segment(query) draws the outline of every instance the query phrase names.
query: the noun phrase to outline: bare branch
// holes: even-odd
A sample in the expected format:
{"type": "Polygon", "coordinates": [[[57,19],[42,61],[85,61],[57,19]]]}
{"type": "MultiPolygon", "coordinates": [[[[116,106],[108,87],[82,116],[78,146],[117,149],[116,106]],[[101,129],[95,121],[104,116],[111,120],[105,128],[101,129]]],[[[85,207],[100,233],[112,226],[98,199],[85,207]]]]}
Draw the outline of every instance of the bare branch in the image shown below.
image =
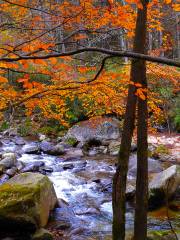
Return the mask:
{"type": "Polygon", "coordinates": [[[85,52],[95,52],[110,55],[108,56],[125,57],[136,59],[149,61],[152,62],[154,62],[164,64],[171,66],[173,66],[180,67],[180,62],[171,59],[159,57],[156,57],[148,55],[138,53],[127,51],[120,51],[110,50],[102,48],[95,48],[91,47],[89,48],[84,48],[72,51],[61,53],[51,53],[46,55],[32,56],[21,55],[20,57],[14,58],[0,58],[0,61],[7,62],[15,62],[21,60],[28,60],[33,59],[31,60],[42,59],[47,59],[57,57],[62,57],[71,56],[85,52]]]}

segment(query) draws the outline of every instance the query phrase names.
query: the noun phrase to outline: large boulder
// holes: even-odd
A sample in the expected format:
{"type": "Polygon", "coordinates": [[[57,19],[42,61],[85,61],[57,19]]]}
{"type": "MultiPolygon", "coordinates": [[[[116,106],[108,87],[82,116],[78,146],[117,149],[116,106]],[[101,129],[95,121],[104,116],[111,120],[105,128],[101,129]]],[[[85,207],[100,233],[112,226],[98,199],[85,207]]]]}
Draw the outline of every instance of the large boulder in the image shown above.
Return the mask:
{"type": "Polygon", "coordinates": [[[180,166],[176,165],[173,165],[167,169],[157,174],[152,180],[149,185],[149,205],[150,209],[156,208],[157,207],[164,203],[167,200],[165,199],[170,199],[176,192],[180,185],[180,166]]]}
{"type": "MultiPolygon", "coordinates": [[[[152,174],[162,172],[163,169],[160,162],[157,160],[151,159],[153,158],[148,158],[148,172],[150,173],[154,173],[152,174]]],[[[128,175],[132,177],[136,177],[137,169],[137,156],[133,154],[133,155],[130,156],[129,163],[129,168],[128,175]]]]}
{"type": "Polygon", "coordinates": [[[77,141],[81,142],[85,142],[91,140],[89,139],[106,140],[117,139],[120,137],[120,133],[119,128],[120,124],[118,120],[113,118],[101,117],[93,118],[86,121],[83,121],[75,125],[71,128],[68,131],[64,139],[73,138],[77,139],[77,141]]]}
{"type": "Polygon", "coordinates": [[[48,221],[50,211],[54,208],[57,202],[57,198],[52,182],[48,178],[48,177],[38,173],[22,173],[12,178],[5,183],[0,186],[0,232],[6,230],[14,232],[18,231],[27,232],[31,233],[42,227],[46,225],[48,221]]]}

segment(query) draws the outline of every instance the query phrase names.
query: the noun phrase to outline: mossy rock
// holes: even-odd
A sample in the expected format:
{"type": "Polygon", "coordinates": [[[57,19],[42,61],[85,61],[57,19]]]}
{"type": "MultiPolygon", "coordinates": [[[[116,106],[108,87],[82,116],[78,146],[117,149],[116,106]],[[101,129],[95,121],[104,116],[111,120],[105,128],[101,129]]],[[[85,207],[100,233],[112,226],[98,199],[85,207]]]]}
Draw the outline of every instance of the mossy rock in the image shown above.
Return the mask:
{"type": "Polygon", "coordinates": [[[22,173],[12,178],[2,185],[0,187],[0,223],[1,229],[10,229],[13,231],[23,231],[34,232],[38,228],[44,227],[47,223],[49,216],[50,211],[54,208],[57,202],[57,199],[53,185],[47,176],[37,173],[22,173]]]}
{"type": "Polygon", "coordinates": [[[175,240],[177,239],[176,236],[178,237],[180,236],[178,231],[175,231],[175,233],[170,230],[152,230],[154,231],[150,231],[148,234],[148,240],[175,240]]]}

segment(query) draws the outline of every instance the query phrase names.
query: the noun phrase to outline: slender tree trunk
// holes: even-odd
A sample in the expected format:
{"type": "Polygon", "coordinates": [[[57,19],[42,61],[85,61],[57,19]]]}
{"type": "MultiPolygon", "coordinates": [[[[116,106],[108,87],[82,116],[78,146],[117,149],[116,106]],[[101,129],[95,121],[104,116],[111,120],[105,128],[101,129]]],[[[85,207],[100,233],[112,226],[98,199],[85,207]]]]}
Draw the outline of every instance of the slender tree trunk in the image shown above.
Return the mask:
{"type": "MultiPolygon", "coordinates": [[[[146,92],[143,92],[145,96],[145,101],[138,96],[138,112],[137,116],[138,120],[137,127],[137,168],[136,191],[136,201],[135,212],[134,233],[134,240],[147,240],[147,218],[148,196],[148,154],[147,131],[147,122],[148,118],[147,103],[147,96],[146,92]]],[[[142,52],[146,52],[146,46],[147,16],[147,10],[148,0],[141,0],[144,9],[138,9],[138,18],[136,28],[137,26],[137,32],[141,33],[141,42],[142,52]]],[[[142,60],[143,61],[139,61],[139,71],[138,69],[139,75],[138,82],[142,84],[142,89],[147,90],[146,67],[146,62],[142,60]]]]}
{"type": "MultiPolygon", "coordinates": [[[[125,119],[124,123],[122,136],[120,149],[118,159],[118,165],[113,180],[113,191],[112,198],[113,204],[112,202],[113,210],[113,240],[125,240],[125,214],[126,210],[125,203],[125,198],[127,177],[129,158],[132,139],[135,121],[136,107],[137,98],[135,94],[136,90],[135,85],[130,85],[129,88],[126,108],[125,119]]],[[[144,53],[145,49],[146,31],[146,13],[148,12],[140,9],[139,8],[137,18],[135,35],[133,51],[140,53],[144,53]]],[[[141,71],[141,67],[145,66],[145,62],[140,60],[132,60],[131,73],[130,77],[132,82],[136,83],[141,81],[142,74],[145,70],[141,71]]]]}
{"type": "Polygon", "coordinates": [[[125,238],[125,201],[126,183],[128,167],[128,163],[130,152],[131,143],[132,139],[135,119],[136,101],[135,88],[132,84],[129,88],[126,110],[125,118],[122,136],[120,151],[119,150],[118,165],[113,180],[113,192],[112,196],[113,214],[113,240],[124,240],[125,238]]]}

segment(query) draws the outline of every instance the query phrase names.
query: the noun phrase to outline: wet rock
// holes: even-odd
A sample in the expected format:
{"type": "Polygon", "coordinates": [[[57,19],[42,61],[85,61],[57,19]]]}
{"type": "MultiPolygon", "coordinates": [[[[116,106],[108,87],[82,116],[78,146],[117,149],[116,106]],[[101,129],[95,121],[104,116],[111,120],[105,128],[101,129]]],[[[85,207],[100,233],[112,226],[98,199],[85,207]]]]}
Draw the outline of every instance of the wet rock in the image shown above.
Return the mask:
{"type": "Polygon", "coordinates": [[[77,168],[82,168],[86,167],[87,163],[87,161],[83,161],[78,163],[74,166],[77,168]]]}
{"type": "Polygon", "coordinates": [[[2,184],[6,182],[8,179],[9,181],[9,176],[6,174],[4,174],[0,176],[0,184],[2,184]]]}
{"type": "Polygon", "coordinates": [[[38,228],[44,227],[47,223],[49,216],[50,211],[54,208],[57,202],[57,199],[53,185],[47,177],[41,174],[37,173],[24,173],[15,176],[0,186],[0,227],[1,225],[0,231],[5,230],[9,232],[20,231],[29,233],[34,232],[38,228]]]}
{"type": "Polygon", "coordinates": [[[15,166],[16,166],[18,171],[22,171],[20,170],[23,169],[25,165],[23,162],[19,161],[18,161],[15,166]]]}
{"type": "Polygon", "coordinates": [[[86,208],[81,208],[75,211],[75,214],[78,215],[99,215],[100,214],[100,210],[96,208],[92,207],[88,208],[84,207],[86,208]]]}
{"type": "Polygon", "coordinates": [[[39,154],[40,153],[40,149],[38,144],[36,143],[30,143],[32,144],[28,144],[23,147],[23,152],[29,154],[39,154]]]}
{"type": "Polygon", "coordinates": [[[176,165],[173,165],[167,169],[157,174],[151,182],[150,181],[149,188],[149,208],[152,209],[153,209],[159,206],[165,202],[166,198],[170,199],[174,195],[180,184],[180,166],[176,165]]]}
{"type": "Polygon", "coordinates": [[[51,150],[53,147],[54,146],[51,142],[43,140],[40,144],[40,147],[41,151],[45,152],[43,153],[48,153],[50,150],[51,152],[51,150]]]}
{"type": "Polygon", "coordinates": [[[24,145],[25,145],[25,142],[23,138],[17,137],[14,139],[13,138],[13,142],[17,145],[21,145],[19,146],[24,145]]]}
{"type": "Polygon", "coordinates": [[[3,166],[5,168],[9,168],[13,167],[16,163],[17,162],[16,155],[15,153],[4,153],[2,156],[2,160],[0,160],[0,166],[3,166]]]}
{"type": "Polygon", "coordinates": [[[13,167],[11,168],[7,170],[6,169],[5,175],[6,173],[9,177],[13,177],[16,173],[18,169],[16,168],[18,167],[13,167]]]}
{"type": "Polygon", "coordinates": [[[46,173],[52,173],[53,172],[53,168],[46,166],[44,166],[40,168],[40,172],[41,170],[44,171],[46,173]]]}
{"type": "Polygon", "coordinates": [[[68,163],[63,165],[63,169],[66,170],[73,169],[74,167],[74,165],[69,163],[68,165],[68,163]]]}
{"type": "Polygon", "coordinates": [[[64,154],[65,152],[64,146],[61,144],[59,144],[55,145],[50,142],[46,141],[42,141],[40,145],[41,150],[45,153],[48,154],[57,156],[60,155],[64,154]]]}
{"type": "Polygon", "coordinates": [[[80,171],[85,171],[86,169],[87,162],[85,161],[81,162],[77,163],[76,162],[75,167],[72,172],[75,173],[82,172],[80,171]]]}
{"type": "Polygon", "coordinates": [[[49,153],[49,154],[57,156],[55,155],[63,155],[65,153],[65,149],[63,145],[62,144],[58,144],[54,146],[49,153]]]}
{"type": "Polygon", "coordinates": [[[42,161],[35,161],[31,163],[28,163],[23,169],[22,168],[20,172],[22,173],[27,172],[38,172],[40,167],[44,166],[45,163],[42,161]]]}
{"type": "Polygon", "coordinates": [[[37,230],[33,236],[32,235],[32,240],[53,240],[53,235],[47,230],[42,228],[38,230],[37,230]]]}

